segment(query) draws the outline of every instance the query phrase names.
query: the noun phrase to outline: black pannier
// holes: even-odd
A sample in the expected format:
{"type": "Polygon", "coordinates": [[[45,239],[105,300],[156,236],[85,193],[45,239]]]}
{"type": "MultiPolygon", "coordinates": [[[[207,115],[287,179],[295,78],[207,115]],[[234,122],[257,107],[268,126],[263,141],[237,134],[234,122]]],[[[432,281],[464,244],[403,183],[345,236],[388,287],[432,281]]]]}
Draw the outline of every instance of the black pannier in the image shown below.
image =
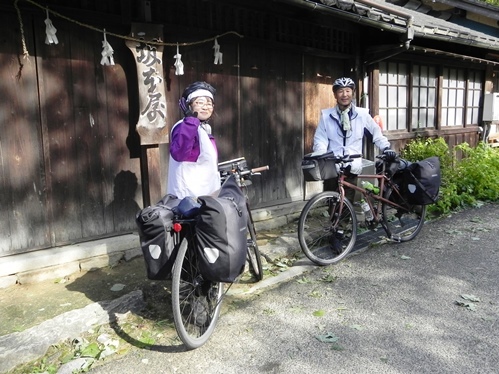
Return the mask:
{"type": "Polygon", "coordinates": [[[408,202],[415,205],[426,205],[434,203],[438,200],[439,190],[441,183],[440,161],[438,157],[434,156],[421,161],[410,164],[404,172],[403,184],[404,196],[407,197],[408,202]]]}
{"type": "Polygon", "coordinates": [[[198,254],[199,266],[200,271],[204,278],[216,282],[234,282],[244,269],[247,249],[247,231],[248,215],[245,197],[232,174],[223,184],[217,196],[201,196],[197,198],[201,205],[196,225],[196,250],[198,254]]]}
{"type": "Polygon", "coordinates": [[[163,280],[167,279],[171,276],[171,272],[176,256],[175,257],[174,234],[172,229],[174,214],[172,210],[179,204],[180,200],[176,196],[168,194],[161,199],[157,204],[144,208],[136,214],[136,222],[138,229],[141,247],[146,265],[147,277],[153,280],[163,280]]]}
{"type": "Polygon", "coordinates": [[[338,177],[335,161],[332,159],[326,157],[332,157],[334,153],[330,152],[325,154],[320,155],[308,154],[303,157],[302,164],[301,166],[305,181],[318,181],[336,178],[338,177]]]}

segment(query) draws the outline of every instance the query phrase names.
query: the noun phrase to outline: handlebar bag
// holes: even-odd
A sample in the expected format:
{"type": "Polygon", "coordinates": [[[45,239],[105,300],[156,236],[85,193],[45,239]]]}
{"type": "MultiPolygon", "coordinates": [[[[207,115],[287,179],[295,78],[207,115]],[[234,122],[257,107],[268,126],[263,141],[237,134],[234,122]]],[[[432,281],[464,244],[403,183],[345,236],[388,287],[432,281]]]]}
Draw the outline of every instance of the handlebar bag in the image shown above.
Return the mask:
{"type": "Polygon", "coordinates": [[[438,200],[439,190],[441,183],[440,161],[438,157],[434,156],[421,161],[410,164],[404,172],[404,182],[405,196],[407,196],[408,202],[415,205],[426,205],[434,203],[438,200]]]}
{"type": "Polygon", "coordinates": [[[316,155],[308,154],[303,157],[301,166],[305,181],[318,181],[330,179],[337,178],[338,176],[335,163],[333,159],[323,158],[323,155],[316,155]]]}
{"type": "Polygon", "coordinates": [[[245,197],[232,174],[223,184],[217,196],[201,196],[197,198],[201,205],[195,228],[196,232],[196,239],[195,244],[198,257],[199,270],[205,279],[213,281],[230,283],[234,282],[244,269],[246,259],[247,243],[247,231],[248,215],[245,197]]]}
{"type": "Polygon", "coordinates": [[[175,195],[167,194],[157,204],[144,208],[137,213],[135,218],[138,229],[140,244],[146,265],[147,277],[153,280],[164,280],[170,278],[175,256],[174,233],[172,229],[174,216],[173,209],[179,204],[180,200],[175,195]]]}

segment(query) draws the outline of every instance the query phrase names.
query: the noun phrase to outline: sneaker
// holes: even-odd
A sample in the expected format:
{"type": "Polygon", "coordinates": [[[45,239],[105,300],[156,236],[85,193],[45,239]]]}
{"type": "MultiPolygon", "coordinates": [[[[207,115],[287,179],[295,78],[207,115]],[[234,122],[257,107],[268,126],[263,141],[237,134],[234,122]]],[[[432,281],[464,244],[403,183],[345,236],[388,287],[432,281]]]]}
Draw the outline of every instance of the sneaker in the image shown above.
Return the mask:
{"type": "Polygon", "coordinates": [[[208,301],[207,303],[206,297],[202,296],[200,297],[195,297],[192,303],[192,312],[194,319],[194,324],[200,327],[201,327],[205,326],[208,320],[208,301]]]}
{"type": "Polygon", "coordinates": [[[335,253],[340,254],[342,251],[342,233],[335,233],[337,234],[331,236],[330,239],[330,244],[331,250],[335,253]]]}

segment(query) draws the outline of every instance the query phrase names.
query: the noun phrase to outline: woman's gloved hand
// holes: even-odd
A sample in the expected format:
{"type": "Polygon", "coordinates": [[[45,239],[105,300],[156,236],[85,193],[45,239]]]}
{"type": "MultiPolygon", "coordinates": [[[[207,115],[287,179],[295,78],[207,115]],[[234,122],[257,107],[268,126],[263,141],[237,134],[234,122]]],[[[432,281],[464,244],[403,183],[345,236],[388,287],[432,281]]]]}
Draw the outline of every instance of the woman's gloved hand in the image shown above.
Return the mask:
{"type": "Polygon", "coordinates": [[[198,115],[198,113],[192,111],[189,105],[184,97],[182,97],[179,101],[179,106],[181,110],[185,117],[197,117],[198,115]]]}

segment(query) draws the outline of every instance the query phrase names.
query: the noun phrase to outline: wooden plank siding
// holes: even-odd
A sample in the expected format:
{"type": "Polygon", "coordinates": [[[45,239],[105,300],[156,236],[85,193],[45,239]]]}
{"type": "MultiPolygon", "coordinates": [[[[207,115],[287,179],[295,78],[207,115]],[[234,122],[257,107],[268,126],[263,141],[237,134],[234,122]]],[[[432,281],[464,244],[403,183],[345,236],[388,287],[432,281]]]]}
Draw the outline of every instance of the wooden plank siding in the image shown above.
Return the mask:
{"type": "MultiPolygon", "coordinates": [[[[107,36],[114,50],[115,66],[100,66],[103,35],[63,19],[53,17],[60,44],[49,46],[45,44],[45,13],[37,9],[23,12],[24,31],[31,60],[22,60],[19,24],[12,5],[0,5],[0,35],[4,35],[0,43],[2,109],[0,113],[0,221],[3,231],[0,241],[0,256],[8,255],[113,235],[136,230],[134,215],[147,202],[156,202],[166,190],[169,144],[141,147],[135,128],[139,115],[139,103],[135,62],[123,39],[107,36]],[[23,64],[21,80],[16,79],[20,60],[23,64]]],[[[256,208],[282,204],[303,199],[305,187],[300,167],[303,154],[310,152],[321,109],[335,105],[331,84],[335,78],[366,70],[357,66],[365,47],[361,34],[375,31],[344,20],[257,0],[246,2],[227,1],[160,0],[151,2],[152,22],[163,24],[164,41],[186,43],[202,40],[231,31],[236,31],[245,37],[230,35],[218,39],[223,55],[223,65],[213,65],[213,42],[180,46],[185,74],[177,77],[173,66],[176,46],[164,46],[163,59],[168,123],[171,128],[181,116],[178,100],[184,88],[193,81],[204,80],[216,87],[215,110],[211,123],[217,142],[220,161],[245,156],[251,168],[269,164],[270,170],[255,178],[248,192],[252,206],[256,208]]],[[[51,0],[49,5],[67,16],[121,35],[128,35],[132,22],[142,22],[143,2],[126,0],[98,1],[76,1],[69,6],[64,0],[51,0]]],[[[463,127],[427,130],[423,136],[443,136],[451,146],[466,141],[473,145],[477,142],[477,124],[463,127]]],[[[417,133],[409,132],[386,132],[398,151],[417,133]]],[[[376,105],[376,79],[369,89],[370,105],[376,105]]],[[[373,156],[369,148],[365,156],[373,156]]]]}
{"type": "MultiPolygon", "coordinates": [[[[1,83],[3,100],[2,136],[0,140],[2,162],[1,177],[2,184],[0,220],[4,229],[0,244],[0,256],[135,230],[134,215],[141,205],[139,159],[127,145],[134,144],[129,140],[130,128],[128,90],[125,69],[119,65],[107,67],[99,65],[102,36],[79,26],[59,19],[57,23],[59,45],[45,45],[45,35],[34,30],[44,30],[45,26],[41,17],[24,16],[24,28],[30,60],[20,60],[23,64],[20,80],[15,78],[20,67],[16,55],[21,56],[18,19],[10,14],[1,14],[2,32],[9,37],[3,40],[16,40],[16,43],[2,43],[0,53],[4,78],[1,83]],[[115,177],[119,183],[115,186],[115,177]]],[[[130,52],[121,45],[116,45],[115,54],[117,59],[131,62],[130,52]]]]}
{"type": "MultiPolygon", "coordinates": [[[[0,52],[1,77],[0,82],[1,103],[0,116],[1,129],[0,134],[0,225],[2,232],[0,239],[0,256],[7,253],[13,248],[20,249],[43,246],[49,244],[46,189],[45,182],[46,176],[44,168],[43,152],[39,122],[39,109],[37,93],[36,65],[34,59],[27,61],[22,58],[22,51],[19,43],[12,43],[13,40],[19,41],[19,29],[12,14],[2,14],[0,16],[1,31],[0,52]]],[[[27,48],[33,50],[34,46],[31,40],[27,40],[27,48]]]]}

